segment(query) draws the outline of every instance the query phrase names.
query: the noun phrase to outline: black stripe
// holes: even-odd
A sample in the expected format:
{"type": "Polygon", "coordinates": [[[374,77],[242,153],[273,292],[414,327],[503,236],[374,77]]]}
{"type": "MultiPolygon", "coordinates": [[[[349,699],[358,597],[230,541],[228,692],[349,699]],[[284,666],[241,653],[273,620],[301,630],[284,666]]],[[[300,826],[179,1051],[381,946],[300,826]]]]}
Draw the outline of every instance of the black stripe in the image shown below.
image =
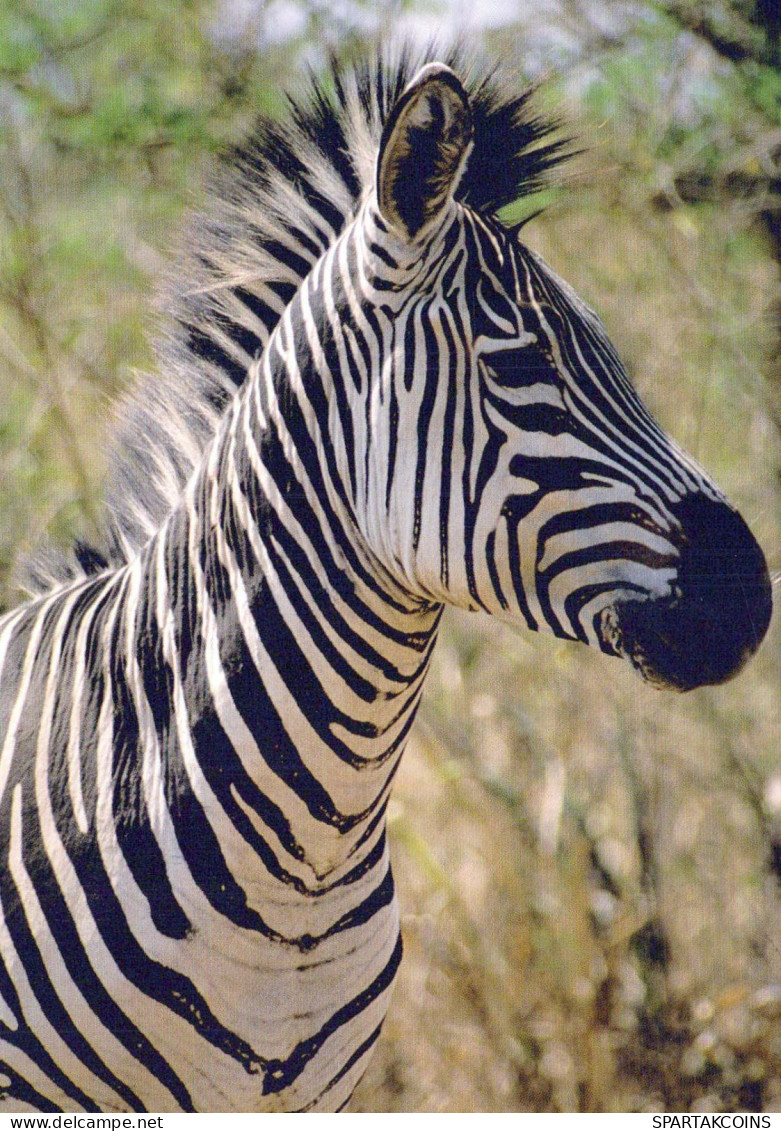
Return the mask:
{"type": "MultiPolygon", "coordinates": [[[[282,867],[267,841],[260,835],[233,795],[234,789],[244,802],[277,836],[286,852],[295,859],[303,859],[303,851],[293,835],[288,820],[247,775],[235,750],[224,731],[207,693],[207,681],[201,620],[197,609],[195,580],[189,559],[186,514],[180,508],[168,528],[166,563],[169,583],[169,599],[173,609],[179,670],[195,754],[202,773],[228,818],[275,879],[304,893],[306,889],[301,880],[282,867]]],[[[172,815],[179,839],[204,865],[209,890],[209,877],[214,876],[219,890],[211,898],[220,898],[219,886],[227,872],[223,858],[215,846],[210,827],[203,842],[197,835],[190,841],[188,830],[205,828],[209,824],[197,799],[190,795],[186,806],[175,806],[172,815]]],[[[166,754],[173,765],[182,758],[177,743],[166,754]]],[[[177,776],[187,774],[181,763],[176,769],[177,776]]]]}
{"type": "Polygon", "coordinates": [[[401,960],[402,944],[400,935],[389,960],[381,972],[366,989],[339,1009],[319,1031],[298,1044],[291,1055],[284,1060],[271,1060],[266,1063],[266,1072],[263,1083],[263,1094],[267,1095],[281,1092],[295,1081],[331,1035],[369,1007],[392,983],[401,960]]]}
{"type": "Polygon", "coordinates": [[[440,381],[440,354],[432,326],[431,309],[433,303],[426,302],[420,309],[420,320],[425,342],[424,358],[406,359],[405,379],[412,383],[413,377],[424,386],[417,417],[414,490],[413,549],[417,550],[421,536],[423,497],[426,467],[433,454],[428,447],[430,425],[440,381]]]}
{"type": "MultiPolygon", "coordinates": [[[[261,756],[271,771],[299,796],[308,811],[314,818],[345,832],[354,826],[358,818],[345,816],[339,811],[325,788],[306,766],[285,727],[276,705],[261,681],[239,625],[232,597],[229,576],[219,560],[215,533],[206,527],[202,532],[199,553],[209,600],[218,623],[217,633],[221,664],[234,702],[246,725],[256,742],[261,756]]],[[[264,618],[274,617],[273,605],[263,609],[264,618]]],[[[302,653],[296,648],[302,676],[304,664],[302,653]]],[[[288,673],[292,676],[294,670],[288,661],[288,673]]],[[[276,620],[277,626],[282,624],[281,618],[276,620]]]]}
{"type": "MultiPolygon", "coordinates": [[[[153,923],[160,933],[173,939],[185,939],[192,926],[173,892],[162,853],[152,829],[143,784],[143,751],[136,706],[130,691],[130,675],[125,654],[125,640],[116,638],[125,633],[124,620],[127,598],[124,592],[119,600],[119,612],[110,654],[110,693],[113,704],[113,797],[112,806],[117,842],[137,885],[147,898],[153,923]]],[[[160,759],[172,737],[170,712],[171,686],[166,674],[158,628],[152,614],[155,588],[154,575],[146,571],[135,616],[134,639],[144,642],[139,646],[143,684],[161,745],[160,759]]]]}
{"type": "MultiPolygon", "coordinates": [[[[360,1060],[371,1050],[379,1037],[382,1029],[382,1021],[372,1032],[353,1052],[335,1075],[322,1090],[318,1098],[300,1110],[307,1113],[326,1096],[344,1077],[353,1067],[360,1060]]],[[[336,1111],[341,1112],[349,1103],[352,1096],[352,1090],[347,1099],[336,1111]]]]}

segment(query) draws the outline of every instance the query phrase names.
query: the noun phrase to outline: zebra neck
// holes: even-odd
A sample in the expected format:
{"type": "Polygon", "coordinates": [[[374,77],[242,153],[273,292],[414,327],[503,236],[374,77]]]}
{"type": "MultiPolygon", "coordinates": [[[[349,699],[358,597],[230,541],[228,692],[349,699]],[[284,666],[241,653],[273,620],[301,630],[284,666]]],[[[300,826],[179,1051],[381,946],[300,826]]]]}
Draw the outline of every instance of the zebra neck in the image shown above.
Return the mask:
{"type": "Polygon", "coordinates": [[[157,619],[168,642],[172,666],[181,673],[181,698],[198,773],[220,785],[219,802],[266,860],[264,870],[309,889],[333,883],[378,847],[390,785],[417,708],[439,620],[440,607],[420,605],[376,576],[356,546],[345,500],[330,477],[324,442],[308,433],[291,396],[283,412],[260,387],[260,365],[178,508],[149,550],[149,566],[156,584],[138,587],[158,602],[157,619]]]}

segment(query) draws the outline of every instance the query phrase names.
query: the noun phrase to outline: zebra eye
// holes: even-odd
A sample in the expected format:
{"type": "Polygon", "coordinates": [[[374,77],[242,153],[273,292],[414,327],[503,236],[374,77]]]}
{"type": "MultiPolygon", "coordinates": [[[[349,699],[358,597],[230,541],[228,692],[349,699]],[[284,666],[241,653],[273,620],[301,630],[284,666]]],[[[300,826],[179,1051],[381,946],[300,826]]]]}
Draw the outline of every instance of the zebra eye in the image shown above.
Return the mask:
{"type": "Polygon", "coordinates": [[[537,345],[492,352],[485,357],[485,364],[498,383],[506,387],[519,387],[545,382],[555,382],[558,375],[552,360],[537,345]]]}

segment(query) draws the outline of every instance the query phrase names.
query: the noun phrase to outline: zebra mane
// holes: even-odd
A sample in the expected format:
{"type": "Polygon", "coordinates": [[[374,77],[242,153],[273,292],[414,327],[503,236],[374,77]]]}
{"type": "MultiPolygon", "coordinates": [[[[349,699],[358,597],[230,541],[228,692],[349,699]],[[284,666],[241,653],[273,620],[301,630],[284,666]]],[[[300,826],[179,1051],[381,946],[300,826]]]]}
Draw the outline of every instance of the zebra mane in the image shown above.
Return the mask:
{"type": "Polygon", "coordinates": [[[308,89],[301,98],[288,96],[288,120],[260,119],[247,139],[226,156],[207,190],[205,206],[189,221],[182,242],[184,249],[164,283],[161,306],[167,328],[157,340],[156,374],[138,374],[120,404],[107,449],[105,528],[97,540],[79,540],[66,554],[44,548],[22,564],[19,583],[30,593],[42,593],[57,584],[122,565],[135,556],[170,513],[218,426],[221,417],[304,278],[348,222],[373,184],[375,158],[384,122],[397,99],[421,66],[437,57],[457,71],[471,99],[475,142],[455,196],[478,212],[490,215],[545,186],[548,171],[567,158],[566,141],[555,136],[559,123],[530,111],[531,87],[519,88],[506,67],[497,66],[479,77],[464,48],[415,50],[407,45],[395,53],[379,52],[372,61],[344,64],[333,57],[323,76],[308,75],[308,89]]]}

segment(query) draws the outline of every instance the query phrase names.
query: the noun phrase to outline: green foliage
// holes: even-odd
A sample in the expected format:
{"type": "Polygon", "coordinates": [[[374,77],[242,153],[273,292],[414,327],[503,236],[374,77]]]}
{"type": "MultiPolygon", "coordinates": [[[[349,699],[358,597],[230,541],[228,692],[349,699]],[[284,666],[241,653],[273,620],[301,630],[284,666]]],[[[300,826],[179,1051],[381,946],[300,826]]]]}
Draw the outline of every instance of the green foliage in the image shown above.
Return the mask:
{"type": "Polygon", "coordinates": [[[764,65],[756,64],[743,68],[738,85],[743,86],[750,103],[767,116],[769,121],[776,125],[781,125],[781,69],[764,65]]]}
{"type": "Polygon", "coordinates": [[[716,173],[756,167],[756,140],[781,123],[781,70],[758,60],[748,60],[738,68],[714,57],[708,45],[682,30],[680,22],[659,10],[652,10],[618,51],[608,52],[586,82],[582,105],[593,119],[613,123],[631,144],[633,156],[651,177],[660,163],[676,172],[691,168],[716,173]]]}
{"type": "Polygon", "coordinates": [[[214,5],[196,0],[161,5],[150,0],[62,0],[0,0],[0,477],[0,604],[10,561],[48,530],[66,536],[74,523],[89,523],[94,512],[100,423],[106,414],[105,398],[116,391],[132,367],[150,364],[145,328],[148,317],[148,291],[161,263],[158,249],[172,245],[183,209],[195,201],[205,159],[238,135],[259,107],[272,111],[281,96],[275,77],[300,47],[296,38],[261,56],[251,48],[252,27],[226,41],[216,40],[214,5]]]}
{"type": "Polygon", "coordinates": [[[127,4],[113,0],[51,4],[28,0],[0,12],[0,74],[51,141],[64,151],[74,151],[89,160],[106,151],[171,145],[209,147],[223,139],[227,92],[234,101],[246,97],[246,61],[220,54],[205,36],[209,8],[203,3],[156,4],[142,0],[127,4]]]}

